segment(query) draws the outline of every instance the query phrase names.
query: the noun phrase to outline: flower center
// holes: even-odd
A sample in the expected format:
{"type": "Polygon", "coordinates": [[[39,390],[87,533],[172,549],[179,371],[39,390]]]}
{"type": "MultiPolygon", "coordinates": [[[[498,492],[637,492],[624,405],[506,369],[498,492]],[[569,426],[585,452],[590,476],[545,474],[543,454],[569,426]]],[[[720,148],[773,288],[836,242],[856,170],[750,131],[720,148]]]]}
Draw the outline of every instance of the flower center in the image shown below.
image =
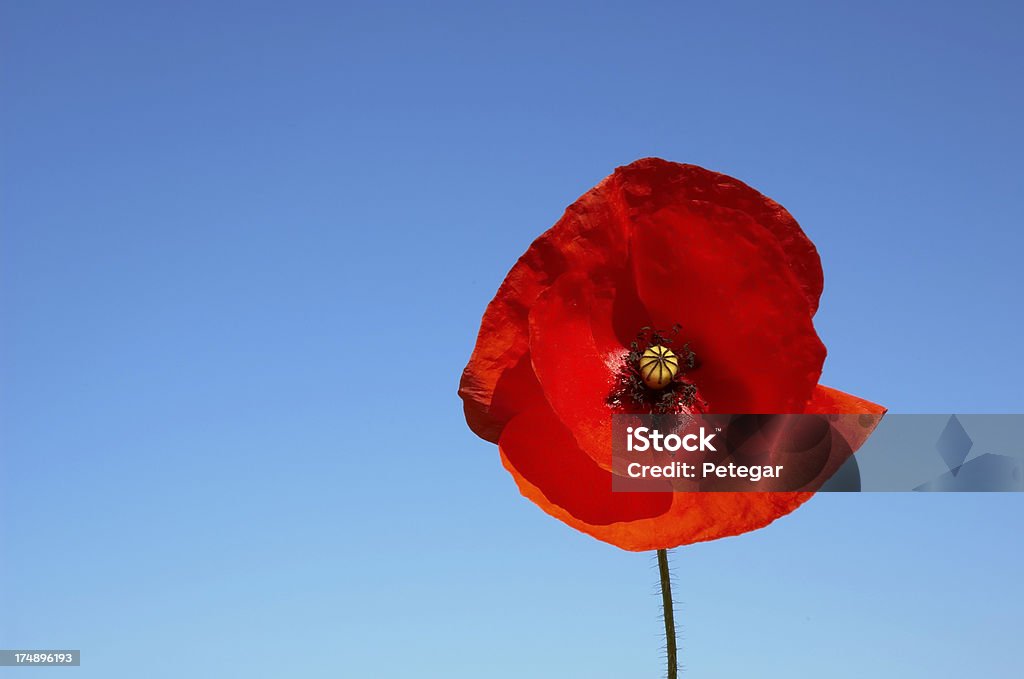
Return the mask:
{"type": "Polygon", "coordinates": [[[642,380],[650,389],[661,390],[667,386],[679,371],[679,361],[677,356],[666,347],[659,344],[646,348],[639,361],[639,367],[642,380]]]}
{"type": "Polygon", "coordinates": [[[621,357],[621,362],[614,375],[613,387],[607,398],[608,405],[616,411],[624,412],[665,414],[672,413],[691,412],[693,408],[702,408],[705,404],[698,398],[696,385],[682,377],[696,366],[696,357],[687,343],[673,351],[668,348],[674,341],[681,328],[677,325],[668,333],[647,327],[641,329],[630,344],[628,353],[621,357]]]}

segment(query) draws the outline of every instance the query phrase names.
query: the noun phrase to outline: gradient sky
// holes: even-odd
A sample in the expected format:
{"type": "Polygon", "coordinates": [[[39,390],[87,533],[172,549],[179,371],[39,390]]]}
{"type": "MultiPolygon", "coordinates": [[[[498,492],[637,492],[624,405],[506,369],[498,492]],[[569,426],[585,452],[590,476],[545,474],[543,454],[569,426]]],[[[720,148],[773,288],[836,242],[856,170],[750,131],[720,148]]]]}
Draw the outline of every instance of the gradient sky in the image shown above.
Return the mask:
{"type": "MultiPolygon", "coordinates": [[[[827,283],[816,325],[829,350],[823,381],[905,412],[1024,412],[1020,291],[1024,286],[1019,198],[1024,187],[1022,11],[1018,3],[652,3],[34,2],[0,1],[0,353],[0,647],[82,648],[81,669],[36,670],[41,676],[583,678],[657,677],[663,671],[653,555],[626,553],[568,529],[520,497],[493,449],[466,430],[455,389],[486,303],[515,259],[574,199],[617,166],[650,154],[698,164],[739,177],[786,205],[820,248],[827,283]],[[393,353],[389,369],[368,358],[393,353]]],[[[867,494],[820,497],[763,531],[674,552],[683,665],[692,677],[1017,677],[1023,672],[1019,644],[1024,605],[1024,496],[867,494]]]]}

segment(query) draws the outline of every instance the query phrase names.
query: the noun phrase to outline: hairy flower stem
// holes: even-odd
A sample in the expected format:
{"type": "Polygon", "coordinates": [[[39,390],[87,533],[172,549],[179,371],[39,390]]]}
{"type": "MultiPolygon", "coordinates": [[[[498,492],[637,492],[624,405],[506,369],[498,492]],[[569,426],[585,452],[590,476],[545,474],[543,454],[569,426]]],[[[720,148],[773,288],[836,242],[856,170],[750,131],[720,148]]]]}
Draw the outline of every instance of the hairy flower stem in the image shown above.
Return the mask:
{"type": "Polygon", "coordinates": [[[667,666],[667,679],[677,679],[677,649],[673,606],[667,550],[661,549],[656,551],[659,569],[664,617],[666,640],[667,666]]]}

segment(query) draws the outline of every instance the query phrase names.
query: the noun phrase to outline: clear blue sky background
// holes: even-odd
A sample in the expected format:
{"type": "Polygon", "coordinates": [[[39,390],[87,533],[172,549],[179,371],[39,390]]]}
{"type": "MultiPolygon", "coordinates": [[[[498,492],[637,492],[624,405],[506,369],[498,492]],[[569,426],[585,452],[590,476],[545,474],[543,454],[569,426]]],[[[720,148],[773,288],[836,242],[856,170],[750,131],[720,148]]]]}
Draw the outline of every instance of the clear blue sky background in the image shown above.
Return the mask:
{"type": "MultiPolygon", "coordinates": [[[[121,677],[658,677],[663,670],[652,556],[622,552],[565,528],[520,497],[492,447],[467,432],[455,391],[484,306],[517,256],[571,201],[618,165],[649,154],[696,163],[739,177],[788,206],[820,248],[827,286],[817,326],[829,349],[825,382],[887,404],[894,412],[1024,412],[1021,313],[1022,73],[1021,10],[1018,3],[632,3],[36,2],[1,3],[0,428],[0,647],[73,647],[85,653],[81,670],[39,670],[40,676],[121,677]],[[394,369],[369,357],[391,352],[394,369]]],[[[675,552],[683,663],[692,677],[1017,677],[1024,598],[1024,496],[922,496],[894,494],[820,497],[764,531],[675,552]]]]}

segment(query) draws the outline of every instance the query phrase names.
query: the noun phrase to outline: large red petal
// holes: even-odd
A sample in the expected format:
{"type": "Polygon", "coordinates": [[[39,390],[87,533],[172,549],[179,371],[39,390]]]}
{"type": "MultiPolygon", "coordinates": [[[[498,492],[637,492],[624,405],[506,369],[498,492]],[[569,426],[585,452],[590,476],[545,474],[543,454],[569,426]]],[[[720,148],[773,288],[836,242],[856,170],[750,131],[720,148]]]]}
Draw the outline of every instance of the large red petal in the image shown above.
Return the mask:
{"type": "Polygon", "coordinates": [[[812,314],[816,311],[823,286],[823,276],[819,256],[815,247],[789,212],[776,202],[735,178],[694,165],[676,163],[657,158],[644,158],[616,170],[622,190],[633,207],[647,213],[657,212],[667,207],[700,203],[718,206],[741,212],[772,235],[781,247],[785,262],[796,278],[807,300],[812,314]]]}
{"type": "Polygon", "coordinates": [[[518,481],[527,481],[531,488],[539,490],[541,495],[523,492],[545,510],[563,520],[568,518],[554,510],[561,509],[575,522],[592,526],[603,526],[625,521],[635,521],[660,515],[668,511],[672,502],[671,493],[612,493],[611,474],[602,469],[580,450],[570,432],[544,403],[513,418],[503,431],[499,447],[507,466],[518,481]]]}
{"type": "Polygon", "coordinates": [[[814,329],[807,300],[776,238],[744,213],[711,205],[671,205],[655,208],[642,196],[632,207],[631,218],[635,224],[632,241],[632,260],[637,290],[655,325],[661,327],[682,324],[682,334],[696,353],[700,364],[691,376],[714,413],[799,413],[810,399],[825,359],[825,349],[814,329]]]}
{"type": "Polygon", "coordinates": [[[602,469],[577,447],[572,436],[548,407],[541,405],[514,417],[504,429],[499,445],[503,463],[513,476],[522,493],[549,514],[578,530],[626,550],[639,551],[668,548],[740,534],[757,529],[792,511],[810,497],[811,493],[631,493],[612,491],[611,473],[602,469]]]}
{"type": "Polygon", "coordinates": [[[608,399],[612,392],[629,343],[636,332],[648,322],[643,308],[631,293],[629,275],[619,279],[596,278],[574,273],[565,275],[541,295],[530,314],[530,356],[544,395],[563,424],[570,430],[578,445],[600,466],[608,470],[612,469],[611,414],[608,399]]]}
{"type": "Polygon", "coordinates": [[[566,271],[593,272],[609,267],[622,267],[627,259],[627,234],[623,223],[617,216],[619,208],[619,194],[614,174],[589,191],[570,207],[558,223],[534,241],[508,274],[484,314],[474,351],[461,379],[459,393],[463,400],[468,425],[482,438],[496,443],[505,422],[537,398],[536,382],[525,358],[528,350],[528,313],[539,295],[566,271]]]}

